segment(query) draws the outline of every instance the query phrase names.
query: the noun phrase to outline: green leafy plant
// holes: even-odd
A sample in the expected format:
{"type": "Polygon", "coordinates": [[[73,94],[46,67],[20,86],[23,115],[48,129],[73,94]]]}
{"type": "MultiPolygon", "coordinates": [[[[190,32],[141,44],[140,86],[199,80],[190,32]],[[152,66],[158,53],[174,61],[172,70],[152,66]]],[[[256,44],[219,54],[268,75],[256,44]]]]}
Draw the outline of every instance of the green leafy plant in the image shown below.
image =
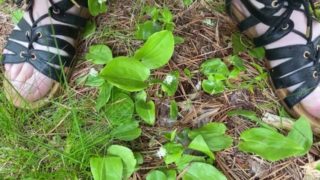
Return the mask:
{"type": "Polygon", "coordinates": [[[173,31],[175,24],[174,26],[173,20],[173,16],[169,9],[167,8],[159,8],[151,6],[147,6],[145,7],[144,8],[143,15],[150,17],[150,20],[145,21],[142,23],[137,25],[137,29],[135,33],[136,38],[142,40],[146,40],[153,34],[160,31],[164,30],[173,31]]]}
{"type": "Polygon", "coordinates": [[[242,59],[241,59],[237,56],[230,56],[229,59],[232,66],[233,66],[231,71],[230,71],[228,66],[219,58],[210,59],[205,61],[201,66],[200,70],[202,74],[206,76],[206,79],[202,81],[202,88],[205,92],[213,95],[214,94],[218,94],[224,92],[225,89],[227,89],[230,83],[228,82],[230,79],[237,78],[239,74],[245,70],[245,68],[242,59]]]}
{"type": "MultiPolygon", "coordinates": [[[[216,177],[218,179],[226,179],[226,177],[211,164],[215,159],[214,152],[222,150],[231,146],[232,142],[232,138],[225,134],[226,128],[224,124],[220,123],[208,123],[208,124],[203,126],[203,127],[191,130],[186,129],[180,133],[174,131],[165,135],[165,136],[169,141],[160,148],[158,152],[158,156],[163,157],[166,165],[174,164],[177,168],[174,172],[178,171],[179,173],[183,173],[182,179],[190,180],[203,179],[212,179],[212,177],[216,177]]],[[[167,178],[165,171],[169,169],[162,170],[152,171],[148,173],[147,177],[156,177],[167,178]]]]}
{"type": "Polygon", "coordinates": [[[88,5],[89,11],[91,15],[96,16],[102,13],[105,13],[107,11],[106,0],[88,0],[88,5]]]}
{"type": "Polygon", "coordinates": [[[275,161],[282,160],[286,158],[305,155],[311,147],[313,143],[313,136],[311,127],[309,122],[306,118],[302,117],[295,122],[293,127],[286,137],[273,129],[263,127],[259,128],[253,128],[242,132],[240,137],[241,141],[239,144],[239,149],[246,152],[254,153],[262,157],[267,160],[271,161],[275,161]]]}
{"type": "Polygon", "coordinates": [[[107,150],[107,156],[105,157],[95,157],[90,159],[90,161],[91,171],[95,180],[103,180],[108,179],[117,180],[128,179],[133,173],[134,172],[137,165],[137,161],[132,151],[128,148],[123,146],[117,145],[111,145],[107,150]]]}

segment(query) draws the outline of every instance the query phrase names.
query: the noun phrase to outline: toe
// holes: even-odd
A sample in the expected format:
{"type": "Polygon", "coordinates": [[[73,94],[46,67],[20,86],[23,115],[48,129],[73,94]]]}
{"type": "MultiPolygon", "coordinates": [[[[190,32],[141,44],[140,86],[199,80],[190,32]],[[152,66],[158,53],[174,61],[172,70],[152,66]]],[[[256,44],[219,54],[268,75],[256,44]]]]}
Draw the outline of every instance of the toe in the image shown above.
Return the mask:
{"type": "Polygon", "coordinates": [[[6,77],[11,85],[10,87],[7,87],[6,91],[9,95],[14,105],[19,106],[27,102],[31,103],[39,100],[46,96],[49,92],[54,82],[49,78],[34,69],[31,65],[27,63],[19,64],[12,65],[10,69],[5,71],[6,77]]]}

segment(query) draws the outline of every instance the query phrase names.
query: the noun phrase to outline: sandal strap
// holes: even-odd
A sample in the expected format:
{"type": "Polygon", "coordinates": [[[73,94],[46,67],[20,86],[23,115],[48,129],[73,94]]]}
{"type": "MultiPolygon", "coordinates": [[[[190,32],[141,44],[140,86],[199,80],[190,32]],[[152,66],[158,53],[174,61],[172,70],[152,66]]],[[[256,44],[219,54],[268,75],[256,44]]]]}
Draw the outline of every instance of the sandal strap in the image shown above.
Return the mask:
{"type": "MultiPolygon", "coordinates": [[[[305,45],[295,45],[271,49],[266,49],[266,57],[269,61],[284,60],[284,62],[268,70],[276,90],[277,89],[285,89],[297,85],[298,87],[292,92],[288,93],[284,100],[288,107],[292,108],[316,89],[320,82],[320,77],[317,76],[320,71],[319,59],[320,61],[320,37],[319,37],[312,41],[313,18],[309,8],[309,4],[314,10],[314,5],[312,1],[300,0],[255,0],[265,5],[262,9],[257,9],[250,0],[241,0],[241,1],[251,15],[238,24],[240,31],[245,31],[252,27],[262,23],[269,27],[265,33],[253,40],[256,46],[264,46],[272,43],[282,38],[291,32],[295,33],[308,41],[305,45]],[[306,35],[294,29],[294,23],[290,18],[294,11],[299,11],[303,13],[307,16],[307,26],[311,31],[306,35]],[[276,14],[284,8],[286,9],[280,16],[276,14]]],[[[228,12],[231,12],[230,7],[232,0],[226,0],[226,7],[229,8],[228,12]]]]}
{"type": "MultiPolygon", "coordinates": [[[[64,67],[70,67],[71,64],[76,52],[75,47],[66,40],[60,37],[62,36],[73,39],[77,39],[80,29],[84,27],[87,19],[66,12],[75,5],[69,0],[64,0],[54,4],[52,0],[49,0],[52,6],[48,9],[48,13],[35,20],[34,21],[32,13],[34,0],[28,0],[29,6],[28,8],[32,24],[31,26],[23,17],[17,25],[18,28],[14,30],[10,36],[7,44],[5,48],[12,53],[3,54],[2,64],[17,64],[26,62],[30,64],[41,73],[54,80],[63,83],[64,81],[64,67]],[[58,21],[69,25],[59,24],[51,24],[38,26],[38,23],[49,16],[58,21]],[[56,53],[50,51],[38,50],[33,47],[34,43],[50,48],[55,49],[56,53]],[[28,47],[23,46],[21,43],[27,43],[28,47]],[[61,55],[62,50],[65,53],[68,55],[61,55]]],[[[74,0],[80,5],[87,8],[87,0],[74,0]]]]}

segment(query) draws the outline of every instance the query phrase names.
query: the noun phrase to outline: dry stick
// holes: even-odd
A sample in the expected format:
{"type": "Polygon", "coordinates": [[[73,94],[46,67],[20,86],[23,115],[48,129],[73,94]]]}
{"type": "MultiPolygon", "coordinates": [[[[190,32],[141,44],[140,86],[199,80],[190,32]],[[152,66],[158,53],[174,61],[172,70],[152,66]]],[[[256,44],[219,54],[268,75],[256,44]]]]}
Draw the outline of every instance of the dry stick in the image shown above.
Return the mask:
{"type": "MultiPolygon", "coordinates": [[[[265,113],[263,116],[262,121],[263,121],[269,125],[273,126],[277,128],[289,130],[291,130],[293,126],[294,122],[289,118],[282,117],[269,113],[265,113]]],[[[320,135],[320,130],[319,128],[313,127],[313,131],[315,135],[320,135]]]]}

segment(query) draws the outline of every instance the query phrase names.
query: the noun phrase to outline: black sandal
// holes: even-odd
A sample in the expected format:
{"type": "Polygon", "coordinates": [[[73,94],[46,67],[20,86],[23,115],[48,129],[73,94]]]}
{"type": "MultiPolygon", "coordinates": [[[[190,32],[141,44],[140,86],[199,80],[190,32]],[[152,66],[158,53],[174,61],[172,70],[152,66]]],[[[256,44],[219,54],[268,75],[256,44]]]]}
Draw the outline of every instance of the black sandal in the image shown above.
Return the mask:
{"type": "MultiPolygon", "coordinates": [[[[87,19],[79,16],[68,13],[66,12],[76,4],[69,0],[63,0],[55,4],[53,0],[49,0],[51,6],[48,10],[48,13],[34,20],[33,11],[34,0],[27,0],[27,7],[26,11],[28,11],[32,24],[31,26],[24,18],[20,20],[17,26],[19,30],[14,29],[9,37],[8,42],[5,48],[14,54],[3,54],[2,64],[17,64],[26,62],[30,64],[41,73],[56,81],[51,91],[46,98],[40,100],[35,102],[25,102],[18,106],[25,108],[39,108],[48,102],[48,100],[54,96],[60,87],[60,84],[65,82],[64,68],[69,68],[72,64],[76,51],[74,46],[67,41],[61,38],[53,36],[51,35],[57,35],[71,38],[75,40],[77,39],[81,28],[85,26],[87,19]],[[66,56],[42,50],[38,50],[34,48],[33,43],[37,43],[41,45],[62,50],[69,54],[66,56]],[[39,22],[49,17],[50,17],[57,21],[64,23],[69,25],[55,24],[44,25],[38,26],[39,22]],[[16,40],[28,43],[28,48],[14,41],[16,40]]],[[[5,79],[4,84],[7,97],[10,99],[16,98],[17,93],[9,90],[12,89],[12,85],[5,79]]],[[[78,5],[87,8],[87,0],[74,0],[78,5]]]]}
{"type": "Polygon", "coordinates": [[[317,88],[320,81],[319,75],[320,69],[319,61],[320,57],[320,36],[313,40],[312,34],[314,17],[309,8],[311,6],[314,11],[315,9],[312,0],[256,0],[265,5],[262,9],[257,9],[249,0],[240,0],[250,13],[250,17],[245,18],[241,11],[231,3],[233,0],[226,0],[227,12],[233,17],[237,18],[242,17],[243,20],[239,22],[238,27],[241,31],[251,35],[256,33],[250,28],[260,23],[266,24],[269,28],[264,34],[253,39],[254,43],[257,47],[265,46],[274,42],[282,38],[291,32],[292,32],[304,38],[308,42],[304,45],[295,45],[271,49],[266,49],[266,57],[269,61],[273,61],[286,58],[290,59],[268,70],[269,72],[273,86],[279,98],[290,114],[296,117],[303,115],[308,117],[311,121],[313,125],[320,126],[320,120],[317,118],[311,115],[301,106],[300,102],[317,88]],[[307,28],[309,31],[304,34],[294,29],[294,23],[290,18],[294,11],[299,11],[305,14],[307,18],[307,28]],[[301,84],[297,89],[292,92],[288,92],[287,88],[300,84],[301,84]],[[286,9],[281,16],[276,15],[282,8],[286,9]]]}

